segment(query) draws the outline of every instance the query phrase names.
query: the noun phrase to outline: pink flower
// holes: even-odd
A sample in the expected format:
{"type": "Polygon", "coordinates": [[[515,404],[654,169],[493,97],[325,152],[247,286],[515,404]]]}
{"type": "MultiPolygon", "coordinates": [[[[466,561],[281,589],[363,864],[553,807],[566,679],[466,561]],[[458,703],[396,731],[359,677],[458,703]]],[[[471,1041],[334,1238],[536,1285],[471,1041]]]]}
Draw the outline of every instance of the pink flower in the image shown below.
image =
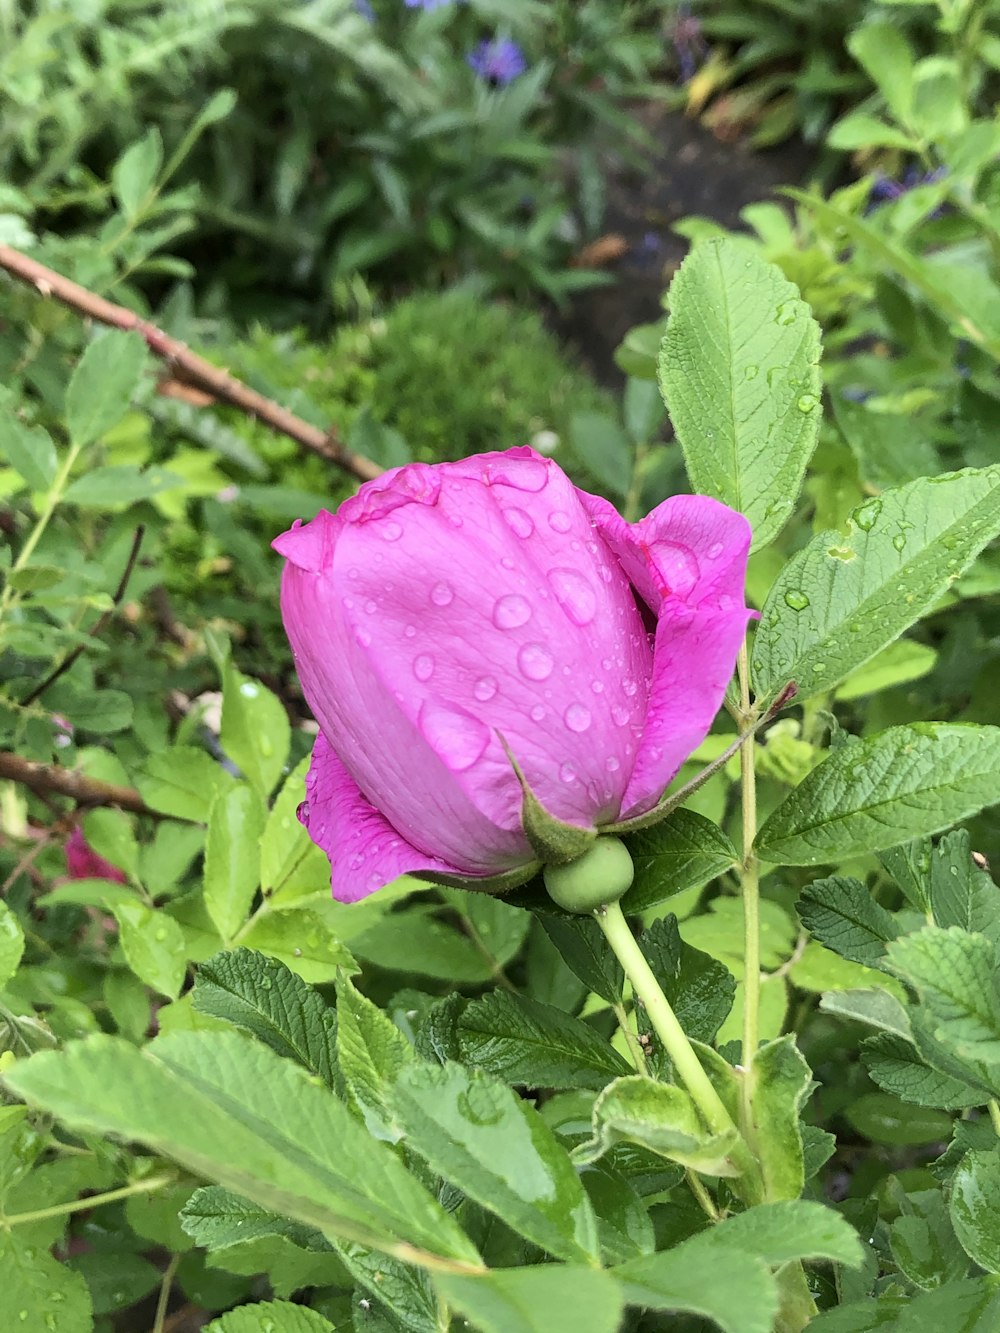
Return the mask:
{"type": "Polygon", "coordinates": [[[87,842],[80,827],[76,825],[65,844],[64,850],[67,864],[68,876],[69,880],[90,879],[102,879],[123,884],[127,882],[127,877],[120,869],[110,863],[93,850],[87,842]]]}
{"type": "Polygon", "coordinates": [[[636,525],[625,522],[607,501],[578,490],[553,461],[522,447],[439,465],[413,464],[385,473],[339,507],[283,534],[273,545],[286,559],[280,603],[303,690],[320,725],[301,816],[312,837],[333,859],[333,895],[343,902],[360,899],[403,873],[489,877],[538,864],[522,826],[522,790],[510,756],[549,815],[576,828],[605,827],[653,808],[681,764],[707,734],[724,695],[748,619],[743,591],[750,530],[744,518],[712,498],[672,496],[636,525]]]}

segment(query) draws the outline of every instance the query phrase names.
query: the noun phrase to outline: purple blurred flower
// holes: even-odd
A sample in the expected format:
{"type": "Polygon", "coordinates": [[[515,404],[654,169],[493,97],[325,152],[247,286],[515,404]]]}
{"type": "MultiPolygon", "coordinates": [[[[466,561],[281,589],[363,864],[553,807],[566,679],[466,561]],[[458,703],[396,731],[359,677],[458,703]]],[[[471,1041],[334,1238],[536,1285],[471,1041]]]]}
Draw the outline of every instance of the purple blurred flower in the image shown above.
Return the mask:
{"type": "Polygon", "coordinates": [[[376,16],[370,0],[354,0],[354,7],[356,12],[369,23],[375,22],[376,16]]]}
{"type": "Polygon", "coordinates": [[[681,3],[677,11],[672,34],[672,42],[679,62],[681,83],[686,83],[692,78],[698,67],[708,54],[708,45],[703,35],[699,19],[690,13],[690,6],[681,3]]]}
{"type": "Polygon", "coordinates": [[[418,8],[429,12],[452,3],[454,0],[403,0],[407,8],[418,8]]]}
{"type": "Polygon", "coordinates": [[[496,86],[505,86],[526,71],[527,65],[525,57],[519,46],[512,39],[497,38],[490,40],[483,40],[467,57],[467,62],[478,76],[496,86]]]}
{"type": "Polygon", "coordinates": [[[918,167],[911,165],[905,172],[899,181],[881,174],[877,177],[872,187],[870,197],[871,201],[886,201],[896,199],[920,186],[934,183],[942,178],[946,173],[946,167],[941,167],[929,172],[921,172],[918,167]]]}

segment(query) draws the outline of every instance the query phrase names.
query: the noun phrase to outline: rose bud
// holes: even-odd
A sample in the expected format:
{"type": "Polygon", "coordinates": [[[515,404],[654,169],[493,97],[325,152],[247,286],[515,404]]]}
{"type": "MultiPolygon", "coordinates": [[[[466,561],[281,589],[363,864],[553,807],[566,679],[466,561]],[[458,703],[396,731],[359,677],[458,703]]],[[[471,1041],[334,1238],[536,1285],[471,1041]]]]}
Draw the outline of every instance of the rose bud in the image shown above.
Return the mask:
{"type": "Polygon", "coordinates": [[[305,695],[320,725],[300,816],[314,841],[332,857],[334,897],[347,903],[364,897],[404,873],[496,891],[526,880],[544,864],[567,863],[582,854],[600,831],[650,810],[710,728],[731,677],[748,618],[743,589],[751,529],[743,517],[712,498],[675,495],[635,525],[622,520],[610,503],[576,488],[556,464],[525,447],[438,465],[409,464],[367,483],[337,510],[293,527],[273,543],[285,560],[280,607],[305,695]]]}

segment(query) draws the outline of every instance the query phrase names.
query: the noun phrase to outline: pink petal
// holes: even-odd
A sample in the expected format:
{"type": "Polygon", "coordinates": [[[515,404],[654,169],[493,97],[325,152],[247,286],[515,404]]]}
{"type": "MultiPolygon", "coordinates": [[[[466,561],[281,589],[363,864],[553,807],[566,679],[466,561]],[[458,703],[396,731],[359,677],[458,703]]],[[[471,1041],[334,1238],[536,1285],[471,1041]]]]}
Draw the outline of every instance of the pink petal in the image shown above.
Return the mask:
{"type": "Polygon", "coordinates": [[[641,743],[623,801],[622,818],[641,813],[655,804],[685,759],[704,740],[722,703],[751,612],[744,605],[744,586],[751,531],[744,517],[709,497],[673,496],[635,525],[627,524],[607,502],[597,497],[584,498],[593,520],[638,591],[657,618],[652,681],[641,743]]]}
{"type": "Polygon", "coordinates": [[[402,837],[382,814],[367,801],[321,732],[314,745],[312,760],[306,782],[307,800],[298,814],[312,839],[331,859],[333,897],[343,903],[356,902],[403,875],[432,871],[462,875],[462,869],[420,851],[402,837]]]}

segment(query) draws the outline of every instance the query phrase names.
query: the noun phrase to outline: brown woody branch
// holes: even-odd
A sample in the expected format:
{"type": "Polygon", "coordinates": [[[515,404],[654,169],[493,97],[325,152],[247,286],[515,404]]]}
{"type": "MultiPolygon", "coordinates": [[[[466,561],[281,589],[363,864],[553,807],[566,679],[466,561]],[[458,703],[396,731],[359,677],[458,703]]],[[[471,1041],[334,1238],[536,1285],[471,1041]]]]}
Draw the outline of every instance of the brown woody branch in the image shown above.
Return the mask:
{"type": "Polygon", "coordinates": [[[153,354],[165,362],[176,379],[259,420],[362,481],[373,479],[384,470],[366,457],[347,448],[334,429],[324,431],[303,420],[242,382],[223,368],[217,367],[133,312],[94,293],[9,246],[0,245],[0,267],[14,277],[32,286],[45,297],[52,297],[84,316],[115,328],[140,333],[153,354]]]}
{"type": "Polygon", "coordinates": [[[0,778],[17,782],[43,797],[52,794],[65,796],[84,806],[104,806],[111,805],[136,813],[160,817],[145,804],[137,790],[91,778],[77,771],[56,765],[30,761],[19,755],[8,752],[0,752],[0,778]]]}

